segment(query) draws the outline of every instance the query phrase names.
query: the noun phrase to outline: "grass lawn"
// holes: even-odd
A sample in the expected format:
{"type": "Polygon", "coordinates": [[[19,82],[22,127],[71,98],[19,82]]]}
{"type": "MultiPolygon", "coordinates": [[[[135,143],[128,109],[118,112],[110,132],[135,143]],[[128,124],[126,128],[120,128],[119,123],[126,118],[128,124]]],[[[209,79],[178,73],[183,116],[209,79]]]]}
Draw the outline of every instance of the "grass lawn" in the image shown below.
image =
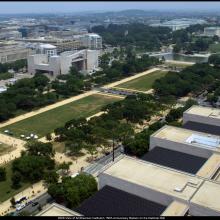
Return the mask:
{"type": "Polygon", "coordinates": [[[152,86],[155,80],[160,78],[166,75],[168,73],[164,71],[156,71],[154,72],[153,72],[144,76],[142,76],[133,80],[129,81],[125,83],[120,84],[116,87],[126,88],[129,89],[133,89],[137,90],[146,91],[152,88],[152,86]]]}
{"type": "Polygon", "coordinates": [[[52,133],[55,129],[64,125],[68,121],[74,118],[85,117],[90,116],[99,112],[101,108],[107,104],[120,100],[120,99],[113,97],[95,94],[73,102],[42,113],[34,116],[15,123],[4,127],[0,129],[1,133],[2,132],[7,129],[13,132],[14,136],[20,137],[21,134],[25,135],[29,135],[33,133],[41,137],[45,136],[48,133],[52,133]]]}
{"type": "Polygon", "coordinates": [[[212,53],[220,52],[220,43],[216,44],[212,44],[210,45],[208,50],[212,53]]]}
{"type": "Polygon", "coordinates": [[[165,65],[169,67],[174,67],[185,68],[191,66],[191,64],[178,63],[166,62],[165,65]]]}
{"type": "Polygon", "coordinates": [[[1,181],[0,184],[0,202],[2,202],[14,196],[25,189],[31,185],[30,183],[26,183],[22,184],[20,188],[16,190],[11,188],[12,183],[11,180],[12,171],[11,170],[11,163],[9,163],[4,166],[6,169],[6,181],[1,181]]]}
{"type": "Polygon", "coordinates": [[[13,146],[10,146],[0,142],[0,156],[10,152],[13,150],[13,146]]]}

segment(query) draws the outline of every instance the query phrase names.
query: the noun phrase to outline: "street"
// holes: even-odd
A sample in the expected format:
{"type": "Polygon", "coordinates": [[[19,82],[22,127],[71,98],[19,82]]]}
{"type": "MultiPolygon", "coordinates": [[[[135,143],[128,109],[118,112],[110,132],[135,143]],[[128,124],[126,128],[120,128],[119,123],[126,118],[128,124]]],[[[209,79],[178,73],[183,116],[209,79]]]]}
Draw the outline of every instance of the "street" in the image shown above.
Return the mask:
{"type": "MultiPolygon", "coordinates": [[[[96,161],[92,164],[88,166],[84,169],[84,173],[85,172],[89,174],[93,175],[97,174],[98,170],[99,171],[112,161],[113,157],[111,151],[111,153],[105,156],[104,156],[96,161]]],[[[116,158],[122,154],[122,152],[121,147],[117,147],[119,148],[115,149],[114,154],[115,158],[116,158]]]]}

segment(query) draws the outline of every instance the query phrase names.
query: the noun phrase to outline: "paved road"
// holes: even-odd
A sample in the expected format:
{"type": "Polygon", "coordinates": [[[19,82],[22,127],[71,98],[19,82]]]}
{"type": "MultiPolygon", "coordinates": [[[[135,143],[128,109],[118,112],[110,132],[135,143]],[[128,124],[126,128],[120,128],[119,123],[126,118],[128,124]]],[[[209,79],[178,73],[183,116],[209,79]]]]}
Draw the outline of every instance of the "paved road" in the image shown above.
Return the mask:
{"type": "MultiPolygon", "coordinates": [[[[108,155],[104,156],[98,160],[96,161],[95,162],[84,169],[84,172],[88,173],[92,175],[96,174],[99,170],[103,168],[103,167],[111,162],[112,162],[113,156],[112,157],[112,152],[108,155]]],[[[122,152],[121,147],[117,147],[119,148],[115,149],[115,158],[116,158],[122,154],[122,152]]]]}
{"type": "Polygon", "coordinates": [[[31,201],[33,202],[37,202],[40,203],[34,206],[32,206],[32,203],[28,205],[24,208],[22,210],[18,211],[15,212],[15,215],[17,215],[21,212],[26,211],[31,214],[37,211],[39,210],[37,209],[41,206],[42,207],[46,205],[47,203],[51,203],[53,200],[51,196],[47,193],[45,193],[35,199],[31,201]]]}

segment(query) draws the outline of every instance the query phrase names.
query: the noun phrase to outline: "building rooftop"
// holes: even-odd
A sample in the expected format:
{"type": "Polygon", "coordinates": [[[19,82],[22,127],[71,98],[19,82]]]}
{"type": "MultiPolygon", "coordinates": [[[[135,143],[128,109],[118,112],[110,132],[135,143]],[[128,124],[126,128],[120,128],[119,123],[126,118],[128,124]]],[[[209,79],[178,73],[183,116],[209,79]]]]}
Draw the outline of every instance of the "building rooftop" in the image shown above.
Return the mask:
{"type": "Polygon", "coordinates": [[[214,153],[206,162],[200,169],[196,174],[196,175],[206,178],[211,178],[213,177],[220,166],[220,154],[216,154],[214,153]]]}
{"type": "Polygon", "coordinates": [[[188,201],[195,192],[202,182],[201,178],[188,174],[180,172],[154,164],[149,163],[144,161],[131,158],[126,156],[111,166],[111,167],[104,171],[104,174],[110,175],[135,184],[150,188],[152,189],[180,199],[188,201]]]}
{"type": "Polygon", "coordinates": [[[205,181],[191,200],[191,204],[192,203],[205,207],[220,212],[220,185],[211,181],[205,181]]]}
{"type": "Polygon", "coordinates": [[[162,166],[166,166],[177,170],[194,174],[200,169],[205,162],[206,162],[207,158],[204,158],[184,153],[159,147],[154,147],[153,149],[146,154],[140,159],[142,159],[146,161],[162,165],[162,166]]]}
{"type": "Polygon", "coordinates": [[[173,201],[166,209],[162,214],[161,216],[184,216],[186,212],[187,212],[189,208],[187,204],[182,203],[178,201],[173,201]]]}
{"type": "Polygon", "coordinates": [[[213,118],[220,119],[220,109],[208,107],[199,106],[197,105],[193,105],[192,107],[185,111],[185,113],[192,114],[200,116],[213,118]]]}
{"type": "Polygon", "coordinates": [[[153,134],[152,136],[155,137],[162,139],[168,140],[179,143],[183,143],[187,145],[199,147],[208,149],[219,152],[220,150],[220,137],[218,136],[205,133],[196,131],[194,131],[178,127],[170,126],[166,125],[153,134]]]}
{"type": "Polygon", "coordinates": [[[184,125],[183,123],[183,128],[184,128],[196,131],[207,133],[220,136],[220,126],[213,125],[207,124],[191,121],[187,121],[184,125]]]}
{"type": "Polygon", "coordinates": [[[39,213],[38,212],[37,216],[80,216],[82,215],[78,213],[63,206],[56,203],[51,204],[50,206],[43,210],[39,213]]]}
{"type": "Polygon", "coordinates": [[[40,46],[41,48],[50,49],[56,49],[56,46],[49,44],[41,44],[40,46]]]}
{"type": "Polygon", "coordinates": [[[167,208],[160,204],[147,200],[115,188],[106,185],[94,195],[88,199],[83,202],[81,206],[76,211],[81,213],[85,216],[160,216],[162,212],[167,208]]]}

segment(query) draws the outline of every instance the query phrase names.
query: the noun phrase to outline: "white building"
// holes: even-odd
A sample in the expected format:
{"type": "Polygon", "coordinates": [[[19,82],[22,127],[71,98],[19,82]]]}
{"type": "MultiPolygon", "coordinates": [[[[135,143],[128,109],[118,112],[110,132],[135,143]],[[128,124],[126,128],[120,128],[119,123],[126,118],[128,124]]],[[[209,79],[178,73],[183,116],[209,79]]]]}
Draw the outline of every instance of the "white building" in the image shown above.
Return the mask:
{"type": "Polygon", "coordinates": [[[75,39],[79,39],[82,45],[83,46],[85,47],[93,50],[94,49],[101,49],[102,47],[102,37],[97,34],[93,33],[89,33],[87,34],[74,36],[75,39]]]}
{"type": "Polygon", "coordinates": [[[220,36],[220,27],[205,27],[204,30],[204,35],[207,36],[216,36],[214,35],[220,36]]]}
{"type": "Polygon", "coordinates": [[[28,59],[28,71],[30,74],[34,74],[37,72],[48,73],[52,76],[56,76],[62,74],[68,74],[69,70],[72,65],[75,65],[76,69],[84,74],[92,74],[98,67],[98,62],[100,54],[101,53],[97,50],[89,50],[71,51],[67,51],[62,53],[58,56],[59,55],[51,55],[46,49],[46,52],[42,54],[42,53],[29,56],[28,59]]]}
{"type": "Polygon", "coordinates": [[[37,46],[37,50],[36,52],[41,54],[45,54],[49,56],[48,57],[57,55],[57,50],[56,46],[49,44],[39,44],[38,48],[37,46]]]}

